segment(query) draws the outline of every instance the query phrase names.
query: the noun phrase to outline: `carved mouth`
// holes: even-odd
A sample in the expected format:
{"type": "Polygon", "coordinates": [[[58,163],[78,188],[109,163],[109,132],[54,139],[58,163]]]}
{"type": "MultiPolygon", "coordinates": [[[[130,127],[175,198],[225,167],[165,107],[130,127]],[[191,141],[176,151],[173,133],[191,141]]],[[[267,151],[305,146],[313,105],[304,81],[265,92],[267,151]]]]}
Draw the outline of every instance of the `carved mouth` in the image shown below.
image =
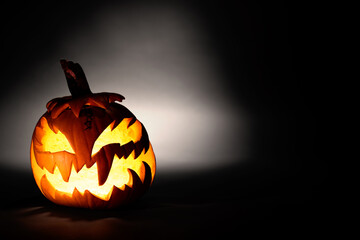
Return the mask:
{"type": "MultiPolygon", "coordinates": [[[[37,164],[32,146],[32,165],[34,174],[42,178],[37,180],[42,190],[44,185],[50,186],[51,191],[47,193],[49,197],[55,199],[57,194],[72,196],[75,194],[79,194],[83,195],[87,192],[100,199],[108,201],[112,195],[114,188],[117,188],[117,191],[126,191],[127,187],[133,188],[134,178],[138,179],[141,183],[145,183],[145,178],[150,177],[150,185],[151,184],[155,171],[150,170],[155,168],[154,154],[151,145],[151,143],[147,152],[145,152],[145,148],[137,157],[135,149],[129,153],[124,152],[124,148],[118,144],[111,144],[103,147],[104,148],[110,148],[119,150],[114,152],[109,170],[106,175],[105,181],[100,186],[98,179],[106,174],[99,174],[103,168],[99,167],[102,160],[96,161],[89,167],[85,166],[78,171],[75,170],[75,166],[71,165],[69,176],[65,182],[63,173],[57,165],[56,165],[51,173],[48,169],[37,164]],[[146,171],[146,165],[150,169],[146,171]],[[121,156],[121,151],[125,154],[121,156]]],[[[102,152],[108,151],[102,149],[92,158],[101,157],[102,152]]]]}
{"type": "Polygon", "coordinates": [[[151,172],[150,166],[146,162],[142,162],[144,169],[144,180],[141,180],[135,172],[135,171],[128,169],[129,175],[130,176],[129,183],[123,186],[123,188],[119,188],[113,185],[107,194],[103,195],[96,194],[92,192],[87,189],[82,192],[79,191],[77,187],[75,187],[71,194],[64,192],[60,191],[53,186],[47,178],[46,175],[42,176],[42,177],[39,183],[39,186],[43,193],[47,198],[55,203],[68,206],[90,208],[98,209],[107,208],[112,208],[130,202],[137,199],[144,194],[151,184],[153,178],[151,172]],[[127,185],[131,182],[131,186],[127,185]]]}

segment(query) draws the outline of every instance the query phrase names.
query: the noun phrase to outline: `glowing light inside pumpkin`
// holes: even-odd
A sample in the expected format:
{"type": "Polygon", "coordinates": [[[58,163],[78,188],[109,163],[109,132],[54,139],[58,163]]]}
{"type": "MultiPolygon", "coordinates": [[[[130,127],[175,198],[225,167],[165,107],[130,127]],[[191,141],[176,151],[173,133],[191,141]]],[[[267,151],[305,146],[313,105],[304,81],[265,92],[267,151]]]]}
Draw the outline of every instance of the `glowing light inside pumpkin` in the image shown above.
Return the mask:
{"type": "MultiPolygon", "coordinates": [[[[151,144],[145,155],[145,150],[139,155],[137,159],[134,159],[135,155],[134,150],[127,159],[122,158],[120,159],[115,155],[110,172],[106,181],[102,186],[99,186],[98,179],[98,170],[96,162],[92,167],[88,168],[85,166],[77,173],[73,165],[68,183],[64,181],[58,168],[56,166],[53,174],[46,170],[46,168],[40,168],[37,164],[33,151],[31,151],[31,161],[32,167],[36,181],[40,188],[41,189],[40,181],[44,174],[52,186],[61,193],[71,196],[76,188],[81,194],[84,194],[85,190],[89,190],[94,195],[103,200],[109,200],[112,191],[112,187],[115,186],[123,190],[125,188],[125,184],[132,188],[132,180],[129,174],[128,169],[135,171],[142,181],[144,181],[145,171],[142,161],[146,162],[150,167],[151,169],[155,169],[155,158],[151,144]]],[[[155,171],[152,171],[152,180],[154,177],[155,171]]],[[[50,193],[55,197],[55,193],[50,193]]]]}
{"type": "MultiPolygon", "coordinates": [[[[70,165],[71,170],[68,182],[64,181],[58,166],[55,165],[54,172],[50,172],[44,167],[40,167],[36,161],[34,150],[34,144],[32,141],[31,150],[31,164],[36,182],[40,189],[49,193],[55,199],[55,192],[48,192],[48,189],[42,189],[41,184],[41,179],[44,175],[57,192],[65,195],[72,196],[75,188],[83,195],[86,190],[90,191],[94,195],[99,198],[106,201],[110,199],[113,187],[113,185],[124,191],[125,185],[132,187],[133,183],[128,169],[134,170],[143,183],[145,176],[145,168],[142,162],[146,162],[152,170],[152,181],[155,174],[155,156],[150,142],[147,153],[144,148],[142,152],[135,160],[135,150],[125,159],[124,157],[120,158],[115,154],[108,177],[103,185],[99,186],[98,173],[98,167],[96,162],[88,169],[85,164],[77,173],[73,164],[70,165]]],[[[124,118],[115,129],[111,130],[116,122],[113,122],[103,131],[95,142],[92,151],[92,155],[96,154],[102,147],[112,143],[119,143],[122,145],[131,141],[136,142],[140,140],[142,135],[142,126],[140,122],[136,120],[129,128],[128,126],[132,118],[124,118]]],[[[41,126],[37,128],[38,138],[36,138],[37,151],[44,152],[49,152],[53,153],[65,151],[75,154],[68,141],[65,135],[59,131],[55,133],[50,129],[45,118],[41,118],[41,126]]],[[[52,156],[46,161],[53,161],[52,156]]]]}
{"type": "MultiPolygon", "coordinates": [[[[145,171],[142,161],[147,162],[153,170],[155,167],[154,154],[151,144],[146,154],[144,154],[145,149],[134,161],[135,152],[132,152],[127,159],[121,158],[120,160],[115,154],[112,166],[105,184],[99,187],[98,180],[97,166],[96,162],[92,167],[88,168],[85,166],[77,173],[75,169],[73,165],[68,183],[64,181],[58,168],[56,166],[53,174],[46,170],[46,168],[42,169],[37,165],[34,155],[32,154],[31,161],[36,181],[39,185],[41,178],[44,174],[52,186],[58,191],[64,194],[71,196],[76,187],[80,193],[84,194],[85,190],[89,190],[93,194],[103,200],[108,200],[111,195],[112,187],[115,186],[123,190],[126,184],[130,187],[132,187],[132,180],[127,169],[133,169],[138,175],[142,181],[144,181],[145,171]]],[[[55,197],[54,192],[52,197],[55,197]]],[[[152,177],[154,177],[154,172],[152,177]]]]}
{"type": "Polygon", "coordinates": [[[122,121],[115,129],[111,130],[113,127],[115,123],[115,121],[110,124],[100,135],[95,142],[92,151],[92,156],[96,154],[103,146],[114,143],[119,143],[123,145],[131,141],[136,142],[140,140],[142,135],[141,132],[142,127],[140,122],[136,120],[129,128],[128,125],[132,119],[133,118],[124,118],[122,121]]]}
{"type": "Polygon", "coordinates": [[[43,150],[46,152],[53,152],[51,153],[62,151],[66,151],[70,153],[75,153],[67,139],[65,135],[60,131],[57,132],[59,133],[54,133],[48,126],[47,122],[45,118],[41,118],[41,122],[42,130],[41,128],[42,134],[41,139],[40,141],[43,146],[43,150]]]}

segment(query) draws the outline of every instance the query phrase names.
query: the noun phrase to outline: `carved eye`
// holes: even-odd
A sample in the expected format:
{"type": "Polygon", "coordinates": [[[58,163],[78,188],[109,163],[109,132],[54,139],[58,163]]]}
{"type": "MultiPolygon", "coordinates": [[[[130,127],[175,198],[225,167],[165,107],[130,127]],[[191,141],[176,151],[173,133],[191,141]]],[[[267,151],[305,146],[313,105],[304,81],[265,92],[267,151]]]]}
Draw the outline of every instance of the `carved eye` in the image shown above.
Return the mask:
{"type": "Polygon", "coordinates": [[[40,141],[41,141],[44,153],[45,152],[50,152],[52,153],[64,151],[75,154],[75,153],[73,149],[68,141],[66,137],[62,132],[58,131],[58,133],[53,132],[49,127],[47,122],[45,118],[41,118],[41,123],[42,129],[39,131],[42,131],[42,137],[40,141]]]}
{"type": "Polygon", "coordinates": [[[92,156],[96,154],[101,148],[109,144],[116,143],[120,143],[120,145],[123,145],[131,141],[135,143],[140,140],[142,135],[141,130],[142,130],[141,123],[136,120],[129,128],[128,126],[132,118],[124,118],[122,121],[115,129],[111,130],[113,127],[115,123],[115,121],[110,124],[100,135],[95,142],[92,151],[92,156]]]}

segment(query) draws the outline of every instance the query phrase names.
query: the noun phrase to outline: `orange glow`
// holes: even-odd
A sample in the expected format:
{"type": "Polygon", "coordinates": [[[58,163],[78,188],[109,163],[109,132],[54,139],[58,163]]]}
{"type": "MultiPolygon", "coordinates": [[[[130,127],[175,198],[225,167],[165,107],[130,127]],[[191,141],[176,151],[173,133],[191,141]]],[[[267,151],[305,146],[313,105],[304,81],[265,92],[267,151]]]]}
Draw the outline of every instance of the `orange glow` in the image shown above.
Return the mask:
{"type": "MultiPolygon", "coordinates": [[[[49,172],[46,168],[40,168],[37,163],[33,151],[33,145],[31,146],[31,163],[35,179],[37,184],[42,191],[46,191],[46,189],[42,189],[40,182],[42,177],[45,176],[53,188],[65,195],[72,196],[75,188],[82,194],[84,194],[85,190],[89,190],[92,194],[105,201],[109,200],[112,192],[113,186],[115,186],[123,190],[127,184],[130,187],[132,187],[132,181],[128,169],[134,170],[143,182],[145,175],[144,170],[143,161],[147,163],[152,170],[152,179],[154,178],[155,172],[155,158],[151,144],[149,150],[144,154],[145,150],[140,154],[136,160],[134,159],[135,155],[134,150],[127,159],[122,158],[120,159],[115,155],[107,181],[101,186],[99,186],[98,179],[98,171],[96,163],[88,169],[86,165],[77,173],[73,165],[68,183],[64,181],[58,168],[56,166],[53,174],[49,172]]],[[[51,194],[55,199],[54,191],[51,194]]]]}
{"type": "Polygon", "coordinates": [[[43,151],[45,152],[49,152],[53,153],[55,152],[66,151],[70,153],[75,153],[67,139],[65,135],[59,131],[57,132],[59,133],[54,133],[49,127],[45,118],[41,118],[41,127],[43,128],[39,128],[40,132],[40,136],[42,136],[41,140],[40,141],[43,147],[43,151]]]}
{"type": "MultiPolygon", "coordinates": [[[[45,196],[61,201],[64,196],[72,198],[75,192],[80,193],[83,197],[87,190],[93,195],[101,200],[108,201],[111,197],[114,186],[124,191],[126,185],[133,188],[133,180],[129,170],[133,170],[144,183],[145,175],[145,168],[143,162],[147,163],[151,170],[151,182],[153,181],[155,173],[155,156],[150,142],[147,153],[144,148],[140,155],[135,158],[135,150],[125,159],[123,155],[120,159],[115,153],[108,176],[104,184],[99,185],[98,172],[98,166],[96,162],[88,168],[85,164],[77,173],[73,164],[69,165],[70,176],[67,182],[64,180],[58,166],[55,165],[53,173],[43,166],[39,166],[35,156],[35,151],[53,153],[68,151],[67,152],[75,154],[64,134],[59,131],[55,133],[50,129],[45,118],[40,118],[40,126],[36,127],[33,140],[31,144],[31,165],[36,183],[45,196]],[[45,177],[50,187],[42,186],[42,179],[45,177]]],[[[113,122],[103,131],[95,142],[92,151],[93,156],[103,147],[109,144],[116,143],[123,145],[131,141],[135,143],[141,139],[142,135],[142,124],[137,119],[129,128],[128,125],[132,118],[124,118],[115,129],[112,129],[115,123],[113,122]]],[[[53,161],[53,155],[50,153],[44,161],[53,161]]]]}
{"type": "Polygon", "coordinates": [[[41,117],[36,126],[32,137],[30,153],[31,163],[35,181],[45,197],[55,203],[68,206],[90,208],[113,208],[136,200],[148,190],[152,183],[155,173],[155,156],[145,128],[127,108],[116,103],[125,99],[122,95],[115,93],[92,93],[80,64],[61,59],[60,63],[66,77],[71,96],[52,99],[46,104],[47,112],[41,117]]]}
{"type": "Polygon", "coordinates": [[[123,145],[131,141],[136,142],[138,142],[141,138],[141,124],[140,122],[136,120],[134,124],[132,124],[128,129],[128,125],[132,119],[133,118],[124,118],[120,124],[114,129],[112,129],[115,122],[115,121],[110,124],[100,135],[95,142],[92,151],[92,156],[96,154],[103,146],[113,143],[119,143],[123,145]]]}

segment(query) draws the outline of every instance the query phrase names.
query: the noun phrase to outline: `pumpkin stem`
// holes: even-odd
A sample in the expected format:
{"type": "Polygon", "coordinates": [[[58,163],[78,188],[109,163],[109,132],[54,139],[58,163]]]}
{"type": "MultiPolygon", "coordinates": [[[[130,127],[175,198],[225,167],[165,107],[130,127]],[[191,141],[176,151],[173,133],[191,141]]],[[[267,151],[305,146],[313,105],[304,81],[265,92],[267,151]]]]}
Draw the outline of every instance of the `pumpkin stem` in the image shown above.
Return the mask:
{"type": "Polygon", "coordinates": [[[68,86],[72,97],[79,97],[92,94],[84,72],[80,65],[80,64],[69,61],[63,59],[59,61],[61,65],[66,77],[68,86]]]}

